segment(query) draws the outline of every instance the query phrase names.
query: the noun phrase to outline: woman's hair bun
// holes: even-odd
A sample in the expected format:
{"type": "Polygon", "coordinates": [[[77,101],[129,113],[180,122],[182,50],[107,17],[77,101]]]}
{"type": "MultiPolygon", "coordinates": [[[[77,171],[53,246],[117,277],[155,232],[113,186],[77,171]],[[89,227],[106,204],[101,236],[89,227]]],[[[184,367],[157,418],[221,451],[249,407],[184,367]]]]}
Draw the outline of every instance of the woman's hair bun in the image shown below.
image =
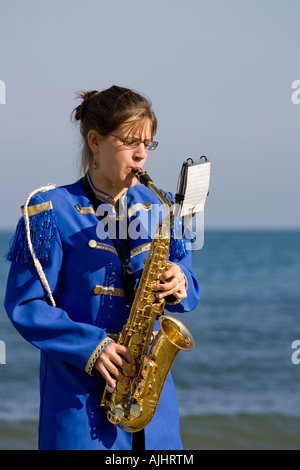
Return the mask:
{"type": "Polygon", "coordinates": [[[81,98],[82,100],[81,104],[75,108],[73,112],[74,114],[74,119],[77,121],[82,121],[84,117],[86,108],[88,102],[94,98],[99,92],[96,90],[92,90],[94,91],[82,91],[78,93],[77,94],[77,98],[81,98]]]}

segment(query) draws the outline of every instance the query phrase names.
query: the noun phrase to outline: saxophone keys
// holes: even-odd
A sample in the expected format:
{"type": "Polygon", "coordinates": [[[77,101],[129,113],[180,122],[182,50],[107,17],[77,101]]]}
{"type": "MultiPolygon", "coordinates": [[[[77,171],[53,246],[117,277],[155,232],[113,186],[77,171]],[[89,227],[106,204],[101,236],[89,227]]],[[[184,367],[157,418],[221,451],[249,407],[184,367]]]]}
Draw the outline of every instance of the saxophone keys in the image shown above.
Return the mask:
{"type": "Polygon", "coordinates": [[[129,345],[130,352],[134,359],[138,358],[140,351],[140,349],[138,345],[131,345],[130,347],[129,345]]]}
{"type": "Polygon", "coordinates": [[[138,345],[142,343],[143,339],[144,339],[142,334],[138,333],[135,333],[131,336],[130,340],[129,345],[138,345]]]}
{"type": "Polygon", "coordinates": [[[118,393],[123,394],[127,394],[129,391],[130,379],[128,377],[124,377],[126,378],[126,382],[123,383],[123,382],[118,381],[116,385],[117,394],[118,393]]]}
{"type": "Polygon", "coordinates": [[[117,415],[118,418],[122,419],[124,416],[124,411],[121,405],[116,405],[116,406],[113,411],[114,414],[117,415]]]}
{"type": "Polygon", "coordinates": [[[137,418],[141,413],[142,409],[140,405],[136,403],[137,404],[132,404],[130,408],[130,414],[132,418],[137,418]]]}
{"type": "Polygon", "coordinates": [[[107,417],[110,422],[115,425],[120,425],[122,418],[123,420],[124,415],[124,411],[121,405],[116,405],[116,407],[114,409],[107,412],[107,417]]]}
{"type": "Polygon", "coordinates": [[[116,388],[111,387],[107,382],[105,387],[106,389],[109,393],[113,393],[115,389],[116,388]]]}

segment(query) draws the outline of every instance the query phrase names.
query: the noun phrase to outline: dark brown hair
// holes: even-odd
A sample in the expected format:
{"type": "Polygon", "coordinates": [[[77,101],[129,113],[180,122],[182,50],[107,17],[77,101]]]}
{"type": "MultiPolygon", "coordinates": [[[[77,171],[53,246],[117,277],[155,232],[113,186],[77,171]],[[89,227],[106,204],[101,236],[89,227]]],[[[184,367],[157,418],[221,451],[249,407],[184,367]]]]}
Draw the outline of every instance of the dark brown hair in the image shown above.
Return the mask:
{"type": "Polygon", "coordinates": [[[114,85],[108,89],[100,92],[95,90],[91,91],[83,91],[77,94],[82,100],[81,104],[74,109],[72,113],[74,121],[80,121],[80,131],[83,139],[82,158],[82,168],[85,173],[92,158],[92,154],[87,141],[87,136],[90,130],[97,130],[101,135],[105,136],[113,132],[125,123],[132,123],[132,129],[142,128],[148,119],[151,125],[152,136],[156,133],[157,125],[157,119],[152,109],[152,105],[150,100],[144,96],[132,90],[114,85]]]}

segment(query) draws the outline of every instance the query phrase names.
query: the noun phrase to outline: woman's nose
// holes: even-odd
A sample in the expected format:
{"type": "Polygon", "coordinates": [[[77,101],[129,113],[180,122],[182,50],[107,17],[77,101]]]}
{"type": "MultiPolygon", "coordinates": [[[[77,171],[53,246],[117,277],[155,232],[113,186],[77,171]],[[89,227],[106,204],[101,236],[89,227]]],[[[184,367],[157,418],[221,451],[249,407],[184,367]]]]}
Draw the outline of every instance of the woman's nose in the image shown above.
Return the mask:
{"type": "Polygon", "coordinates": [[[147,157],[148,151],[145,146],[143,142],[142,142],[135,148],[134,157],[142,159],[147,157]]]}

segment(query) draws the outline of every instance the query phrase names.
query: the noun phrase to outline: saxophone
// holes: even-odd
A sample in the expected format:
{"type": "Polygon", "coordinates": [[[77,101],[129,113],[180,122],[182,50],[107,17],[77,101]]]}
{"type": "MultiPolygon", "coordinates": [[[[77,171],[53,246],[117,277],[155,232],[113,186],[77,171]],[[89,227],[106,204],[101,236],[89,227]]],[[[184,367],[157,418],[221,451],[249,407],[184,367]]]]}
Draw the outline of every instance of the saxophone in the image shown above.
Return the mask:
{"type": "Polygon", "coordinates": [[[176,356],[180,350],[189,351],[194,348],[194,340],[188,329],[178,320],[168,315],[162,315],[165,307],[165,299],[157,299],[155,288],[157,284],[159,275],[166,270],[170,241],[170,229],[172,225],[174,216],[171,208],[173,203],[153,183],[145,170],[136,169],[132,170],[139,182],[150,188],[164,205],[164,215],[158,226],[151,243],[145,265],[135,296],[128,319],[118,337],[117,342],[129,348],[135,360],[134,373],[133,377],[126,376],[126,383],[116,382],[116,387],[112,388],[106,383],[103,394],[101,404],[110,422],[128,432],[136,432],[141,430],[150,422],[156,410],[165,381],[176,356]],[[154,324],[158,314],[159,316],[159,332],[153,333],[154,324]]]}

